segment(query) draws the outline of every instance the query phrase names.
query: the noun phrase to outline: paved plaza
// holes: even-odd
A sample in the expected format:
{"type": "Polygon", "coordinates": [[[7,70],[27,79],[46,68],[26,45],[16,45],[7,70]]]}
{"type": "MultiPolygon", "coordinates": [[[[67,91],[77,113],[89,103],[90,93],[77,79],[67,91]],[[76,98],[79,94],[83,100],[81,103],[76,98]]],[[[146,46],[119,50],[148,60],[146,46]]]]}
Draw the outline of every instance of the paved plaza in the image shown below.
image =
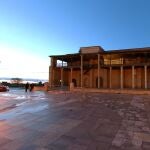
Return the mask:
{"type": "Polygon", "coordinates": [[[11,89],[9,92],[4,93],[0,93],[0,150],[150,150],[150,95],[140,95],[118,94],[114,94],[75,92],[64,92],[58,91],[48,92],[29,92],[25,93],[24,90],[11,89]]]}

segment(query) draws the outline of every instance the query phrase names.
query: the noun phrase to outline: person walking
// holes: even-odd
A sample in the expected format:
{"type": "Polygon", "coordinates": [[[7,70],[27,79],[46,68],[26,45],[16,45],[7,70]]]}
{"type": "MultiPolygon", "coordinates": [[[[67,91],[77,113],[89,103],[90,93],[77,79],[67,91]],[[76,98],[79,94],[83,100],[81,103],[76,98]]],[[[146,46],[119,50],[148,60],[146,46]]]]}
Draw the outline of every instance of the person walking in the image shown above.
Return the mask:
{"type": "Polygon", "coordinates": [[[32,83],[30,86],[30,92],[32,92],[34,88],[34,84],[32,83]]]}
{"type": "Polygon", "coordinates": [[[25,85],[25,91],[26,93],[29,87],[29,83],[27,82],[25,85]]]}

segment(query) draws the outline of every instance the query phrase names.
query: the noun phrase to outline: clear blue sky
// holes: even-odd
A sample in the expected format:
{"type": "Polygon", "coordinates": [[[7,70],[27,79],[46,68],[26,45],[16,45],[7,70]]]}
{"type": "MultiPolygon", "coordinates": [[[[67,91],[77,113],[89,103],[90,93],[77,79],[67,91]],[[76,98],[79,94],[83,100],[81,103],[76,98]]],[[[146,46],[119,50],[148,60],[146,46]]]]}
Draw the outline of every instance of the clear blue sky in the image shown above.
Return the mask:
{"type": "Polygon", "coordinates": [[[79,48],[83,46],[100,45],[106,50],[143,47],[150,47],[150,21],[149,17],[150,13],[150,0],[0,0],[0,53],[1,51],[0,60],[1,60],[0,67],[0,77],[4,76],[13,77],[22,77],[43,78],[47,79],[48,77],[49,55],[72,53],[78,52],[79,48]]]}

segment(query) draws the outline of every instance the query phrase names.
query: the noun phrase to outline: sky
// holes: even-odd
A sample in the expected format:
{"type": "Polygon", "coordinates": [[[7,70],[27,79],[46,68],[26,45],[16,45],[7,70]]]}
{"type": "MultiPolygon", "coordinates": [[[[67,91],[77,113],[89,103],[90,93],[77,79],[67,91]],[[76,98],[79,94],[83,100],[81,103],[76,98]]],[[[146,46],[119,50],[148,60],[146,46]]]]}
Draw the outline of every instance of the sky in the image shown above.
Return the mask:
{"type": "Polygon", "coordinates": [[[80,47],[89,46],[101,46],[106,50],[113,50],[129,48],[150,47],[150,21],[149,17],[150,11],[150,0],[0,0],[0,77],[11,77],[44,79],[48,79],[48,74],[50,62],[49,55],[57,55],[73,53],[77,53],[80,47]]]}

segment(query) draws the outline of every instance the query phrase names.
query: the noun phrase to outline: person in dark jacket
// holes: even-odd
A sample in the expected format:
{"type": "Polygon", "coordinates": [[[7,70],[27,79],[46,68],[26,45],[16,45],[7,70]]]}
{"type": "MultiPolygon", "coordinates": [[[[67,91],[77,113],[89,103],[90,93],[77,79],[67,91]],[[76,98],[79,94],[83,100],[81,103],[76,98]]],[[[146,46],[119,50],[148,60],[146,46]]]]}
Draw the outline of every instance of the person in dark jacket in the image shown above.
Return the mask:
{"type": "Polygon", "coordinates": [[[26,93],[29,88],[29,84],[28,81],[25,85],[25,91],[26,93]]]}

